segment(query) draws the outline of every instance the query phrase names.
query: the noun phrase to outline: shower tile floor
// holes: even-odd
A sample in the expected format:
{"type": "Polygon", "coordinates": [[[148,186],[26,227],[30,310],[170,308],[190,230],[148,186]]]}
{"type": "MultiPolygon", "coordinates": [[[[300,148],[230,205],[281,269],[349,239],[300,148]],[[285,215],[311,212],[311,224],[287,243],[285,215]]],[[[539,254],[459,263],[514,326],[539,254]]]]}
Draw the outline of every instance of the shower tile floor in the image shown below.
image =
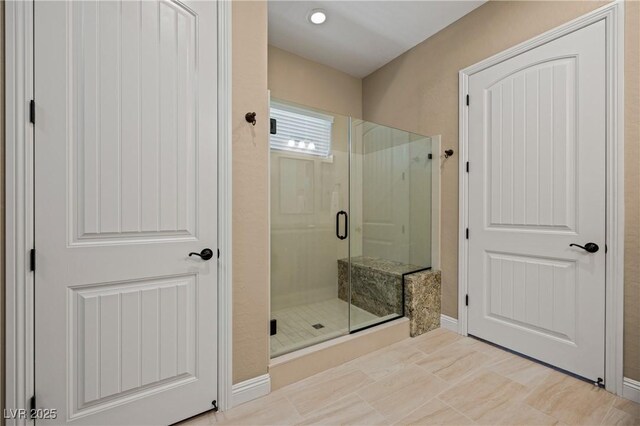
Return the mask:
{"type": "MultiPolygon", "coordinates": [[[[271,318],[277,320],[277,334],[271,337],[271,357],[274,357],[348,333],[349,317],[349,304],[339,298],[335,298],[319,302],[280,309],[272,312],[271,318]]],[[[351,323],[358,326],[359,328],[385,319],[377,316],[357,307],[351,306],[351,323]]]]}

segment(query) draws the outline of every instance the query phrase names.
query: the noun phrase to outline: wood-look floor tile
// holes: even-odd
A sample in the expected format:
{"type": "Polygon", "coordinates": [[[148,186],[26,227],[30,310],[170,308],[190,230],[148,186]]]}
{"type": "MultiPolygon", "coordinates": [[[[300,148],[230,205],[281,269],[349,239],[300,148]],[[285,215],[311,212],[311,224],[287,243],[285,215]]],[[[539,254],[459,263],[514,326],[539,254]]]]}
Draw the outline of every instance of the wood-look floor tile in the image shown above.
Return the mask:
{"type": "Polygon", "coordinates": [[[620,397],[616,397],[613,407],[617,409],[625,412],[631,416],[636,418],[640,418],[640,404],[634,402],[620,397]]]}
{"type": "Polygon", "coordinates": [[[613,404],[615,397],[606,391],[590,384],[561,373],[552,371],[531,393],[526,399],[526,403],[535,408],[558,419],[565,424],[599,424],[604,418],[613,404]]]}
{"type": "Polygon", "coordinates": [[[408,415],[399,420],[395,425],[472,425],[474,422],[450,406],[436,398],[434,398],[408,415]]]}
{"type": "Polygon", "coordinates": [[[507,359],[515,358],[519,358],[519,356],[497,346],[495,346],[475,338],[469,337],[463,337],[457,344],[463,345],[467,345],[476,351],[481,352],[491,357],[494,362],[498,362],[507,359]]]}
{"type": "Polygon", "coordinates": [[[203,426],[214,425],[219,421],[223,419],[223,414],[219,412],[217,413],[212,412],[208,412],[185,420],[178,423],[178,426],[203,426]]]}
{"type": "Polygon", "coordinates": [[[459,341],[449,345],[442,349],[427,356],[422,360],[415,363],[445,381],[453,382],[490,363],[492,359],[490,356],[475,350],[469,345],[461,345],[459,341]]]}
{"type": "Polygon", "coordinates": [[[640,425],[640,405],[613,395],[586,383],[476,339],[462,337],[443,328],[418,337],[395,344],[288,386],[267,396],[221,413],[207,413],[180,423],[187,426],[203,426],[219,424],[244,425],[337,424],[440,424],[534,425],[567,424],[640,425]]]}
{"type": "Polygon", "coordinates": [[[389,375],[358,391],[358,394],[384,416],[390,423],[398,420],[428,401],[447,388],[448,384],[444,381],[417,366],[413,365],[389,375]]]}
{"type": "Polygon", "coordinates": [[[424,334],[413,339],[412,345],[426,354],[430,354],[441,349],[450,344],[462,338],[459,334],[440,328],[424,334]]]}
{"type": "Polygon", "coordinates": [[[616,397],[612,407],[605,417],[602,423],[604,425],[640,425],[640,404],[634,402],[629,400],[618,397],[616,397]]]}
{"type": "Polygon", "coordinates": [[[335,402],[347,395],[370,384],[374,381],[360,370],[354,369],[343,373],[324,376],[319,380],[309,386],[295,389],[295,392],[288,388],[287,393],[289,399],[301,415],[307,415],[313,411],[335,402]]]}
{"type": "Polygon", "coordinates": [[[631,426],[636,426],[640,425],[640,417],[636,417],[625,411],[614,407],[612,407],[607,414],[603,420],[601,425],[612,426],[616,425],[631,426]]]}
{"type": "Polygon", "coordinates": [[[520,356],[511,356],[490,366],[489,369],[508,378],[525,386],[531,390],[541,383],[553,370],[540,364],[520,356]]]}
{"type": "Polygon", "coordinates": [[[396,344],[390,347],[365,356],[356,360],[353,365],[375,380],[381,379],[383,377],[407,367],[416,362],[424,359],[426,355],[423,352],[412,346],[404,344],[396,344]]]}
{"type": "Polygon", "coordinates": [[[385,424],[385,420],[383,416],[374,409],[360,397],[354,393],[352,393],[334,403],[325,406],[308,414],[300,424],[303,425],[381,425],[385,424]]]}
{"type": "Polygon", "coordinates": [[[481,423],[493,425],[512,425],[516,426],[527,425],[534,425],[538,426],[551,425],[556,425],[561,424],[557,419],[542,412],[521,402],[513,403],[509,402],[503,406],[497,411],[493,415],[485,416],[481,423]]]}
{"type": "Polygon", "coordinates": [[[524,386],[494,372],[484,369],[468,376],[439,396],[439,398],[476,422],[487,423],[495,423],[501,419],[500,412],[512,404],[519,402],[527,395],[528,391],[524,386]]]}
{"type": "Polygon", "coordinates": [[[279,392],[249,402],[222,413],[224,417],[214,424],[225,425],[291,425],[301,422],[302,418],[288,399],[279,392]]]}
{"type": "Polygon", "coordinates": [[[286,395],[295,394],[300,390],[309,388],[321,383],[323,383],[330,379],[340,377],[347,373],[356,371],[360,371],[354,364],[350,362],[324,371],[288,385],[278,390],[286,395]]]}

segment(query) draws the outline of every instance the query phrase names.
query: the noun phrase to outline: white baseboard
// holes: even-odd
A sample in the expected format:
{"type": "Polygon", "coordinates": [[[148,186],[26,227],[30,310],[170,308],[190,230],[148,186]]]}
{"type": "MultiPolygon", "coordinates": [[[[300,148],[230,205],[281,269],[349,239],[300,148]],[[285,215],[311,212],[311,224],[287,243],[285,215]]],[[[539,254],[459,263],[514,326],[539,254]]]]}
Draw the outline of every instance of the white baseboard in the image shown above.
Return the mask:
{"type": "Polygon", "coordinates": [[[635,402],[640,403],[640,381],[638,381],[625,377],[623,381],[623,392],[622,396],[627,399],[631,400],[635,402]]]}
{"type": "Polygon", "coordinates": [[[440,319],[441,323],[441,327],[457,333],[459,332],[458,327],[458,320],[454,318],[442,314],[440,319]]]}
{"type": "Polygon", "coordinates": [[[239,405],[269,394],[271,390],[271,379],[269,374],[265,374],[236,384],[232,386],[232,399],[231,407],[235,407],[239,405]]]}

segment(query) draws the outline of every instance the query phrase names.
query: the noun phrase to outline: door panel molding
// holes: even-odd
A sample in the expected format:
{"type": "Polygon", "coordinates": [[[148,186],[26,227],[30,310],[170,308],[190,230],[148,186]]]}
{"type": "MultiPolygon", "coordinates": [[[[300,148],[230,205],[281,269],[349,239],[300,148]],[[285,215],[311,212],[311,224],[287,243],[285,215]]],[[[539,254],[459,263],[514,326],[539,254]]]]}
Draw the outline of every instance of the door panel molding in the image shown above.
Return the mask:
{"type": "Polygon", "coordinates": [[[68,142],[69,163],[74,167],[69,180],[68,217],[71,245],[125,244],[171,239],[197,239],[200,218],[197,214],[199,201],[197,169],[198,149],[200,141],[198,117],[202,85],[198,81],[199,48],[198,15],[182,3],[160,2],[157,6],[125,4],[73,3],[69,12],[71,33],[78,35],[67,39],[67,65],[70,75],[70,100],[66,105],[70,138],[68,142]],[[103,55],[113,59],[105,62],[103,55]]]}
{"type": "MultiPolygon", "coordinates": [[[[33,339],[34,332],[33,311],[33,272],[29,271],[28,254],[34,243],[33,226],[33,127],[29,120],[28,103],[33,97],[33,2],[10,1],[5,3],[5,118],[6,122],[5,139],[6,148],[5,165],[5,233],[6,248],[5,261],[6,268],[5,275],[5,375],[6,379],[4,407],[28,409],[30,397],[33,393],[34,374],[33,367],[34,352],[33,339]]],[[[26,420],[7,420],[7,424],[27,424],[26,420]]]]}
{"type": "MultiPolygon", "coordinates": [[[[33,161],[34,131],[29,119],[29,102],[33,97],[34,70],[33,57],[33,2],[9,1],[5,3],[5,72],[6,156],[5,160],[6,256],[5,333],[5,371],[6,383],[3,408],[29,409],[29,400],[34,393],[34,369],[33,274],[30,270],[29,251],[34,245],[33,224],[33,161]]],[[[224,1],[217,1],[218,126],[218,246],[220,253],[218,265],[218,406],[223,410],[231,407],[232,371],[232,315],[231,284],[232,280],[231,237],[232,200],[231,101],[231,3],[224,1]]],[[[31,420],[7,420],[7,424],[29,424],[31,420]]]]}
{"type": "Polygon", "coordinates": [[[469,182],[466,170],[469,148],[467,95],[469,90],[468,81],[470,76],[495,65],[602,20],[606,23],[606,122],[607,127],[606,154],[606,241],[608,249],[606,260],[605,343],[605,369],[606,389],[621,396],[623,387],[623,339],[622,328],[623,324],[624,208],[624,6],[622,1],[615,1],[574,20],[459,71],[459,194],[458,271],[458,333],[467,336],[468,322],[466,300],[468,285],[469,248],[465,233],[469,223],[469,182]]]}

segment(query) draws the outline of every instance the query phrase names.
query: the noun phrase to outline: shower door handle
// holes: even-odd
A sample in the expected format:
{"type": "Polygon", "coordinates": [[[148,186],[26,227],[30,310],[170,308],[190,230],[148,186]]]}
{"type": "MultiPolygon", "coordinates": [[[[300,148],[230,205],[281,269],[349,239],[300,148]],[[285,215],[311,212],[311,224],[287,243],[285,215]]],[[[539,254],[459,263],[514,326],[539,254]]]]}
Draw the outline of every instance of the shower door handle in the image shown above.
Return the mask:
{"type": "Polygon", "coordinates": [[[338,239],[343,240],[347,238],[348,236],[348,216],[346,212],[344,211],[339,211],[336,215],[336,235],[338,239]],[[345,221],[345,232],[342,236],[340,233],[340,216],[344,215],[345,221]]]}

